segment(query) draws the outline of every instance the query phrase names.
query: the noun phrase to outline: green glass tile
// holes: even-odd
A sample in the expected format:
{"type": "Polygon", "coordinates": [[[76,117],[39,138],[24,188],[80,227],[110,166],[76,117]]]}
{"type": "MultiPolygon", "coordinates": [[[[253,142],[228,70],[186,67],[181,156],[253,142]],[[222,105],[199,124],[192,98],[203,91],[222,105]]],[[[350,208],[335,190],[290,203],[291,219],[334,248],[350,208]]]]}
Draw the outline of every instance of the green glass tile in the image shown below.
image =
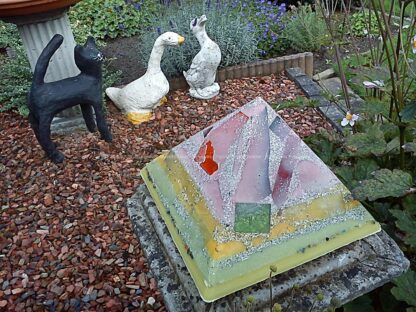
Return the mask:
{"type": "Polygon", "coordinates": [[[270,229],[271,204],[247,203],[236,203],[235,212],[235,220],[234,229],[236,232],[249,233],[269,233],[270,229]]]}

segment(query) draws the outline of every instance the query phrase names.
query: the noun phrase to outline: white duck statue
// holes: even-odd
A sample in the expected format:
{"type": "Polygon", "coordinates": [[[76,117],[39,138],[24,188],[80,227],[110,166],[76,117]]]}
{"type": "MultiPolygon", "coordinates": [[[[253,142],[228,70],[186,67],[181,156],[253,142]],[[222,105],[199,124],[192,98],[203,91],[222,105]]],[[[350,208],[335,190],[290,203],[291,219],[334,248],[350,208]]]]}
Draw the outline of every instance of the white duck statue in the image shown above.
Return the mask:
{"type": "Polygon", "coordinates": [[[127,115],[127,119],[134,124],[138,124],[147,121],[151,118],[153,109],[167,101],[165,96],[169,91],[169,83],[160,66],[161,59],[164,52],[165,46],[176,46],[182,44],[185,38],[173,32],[165,32],[158,37],[155,42],[150,56],[146,73],[136,80],[121,88],[110,87],[106,89],[106,93],[113,103],[127,115]]]}
{"type": "Polygon", "coordinates": [[[190,91],[189,92],[192,97],[200,99],[209,99],[215,96],[219,93],[220,88],[218,83],[215,83],[216,72],[221,60],[221,52],[218,45],[208,37],[205,28],[205,24],[207,20],[206,16],[202,14],[202,16],[191,21],[190,26],[191,31],[197,39],[201,47],[201,49],[197,55],[193,59],[190,69],[183,73],[186,80],[190,87],[190,91]]]}

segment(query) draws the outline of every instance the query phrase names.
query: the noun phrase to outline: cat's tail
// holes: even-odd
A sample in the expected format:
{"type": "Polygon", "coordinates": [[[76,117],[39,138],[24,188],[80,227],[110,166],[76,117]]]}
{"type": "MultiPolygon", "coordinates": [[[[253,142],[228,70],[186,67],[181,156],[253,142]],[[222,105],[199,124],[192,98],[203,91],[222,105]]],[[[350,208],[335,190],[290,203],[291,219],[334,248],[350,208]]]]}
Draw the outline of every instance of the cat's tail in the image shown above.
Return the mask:
{"type": "Polygon", "coordinates": [[[34,72],[33,77],[33,81],[34,83],[39,85],[44,83],[44,79],[48,66],[49,63],[52,56],[61,45],[64,39],[62,35],[58,34],[56,34],[49,42],[45,48],[44,48],[37,61],[34,72]]]}

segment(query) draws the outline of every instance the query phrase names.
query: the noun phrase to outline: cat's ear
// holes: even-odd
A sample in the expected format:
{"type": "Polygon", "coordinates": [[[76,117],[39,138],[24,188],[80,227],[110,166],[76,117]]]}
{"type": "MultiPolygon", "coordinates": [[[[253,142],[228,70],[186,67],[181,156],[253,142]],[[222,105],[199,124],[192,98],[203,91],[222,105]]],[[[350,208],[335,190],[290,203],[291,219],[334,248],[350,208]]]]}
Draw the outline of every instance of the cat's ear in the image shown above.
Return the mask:
{"type": "Polygon", "coordinates": [[[94,38],[90,36],[87,40],[85,46],[87,46],[91,47],[96,48],[95,38],[94,40],[94,38]]]}

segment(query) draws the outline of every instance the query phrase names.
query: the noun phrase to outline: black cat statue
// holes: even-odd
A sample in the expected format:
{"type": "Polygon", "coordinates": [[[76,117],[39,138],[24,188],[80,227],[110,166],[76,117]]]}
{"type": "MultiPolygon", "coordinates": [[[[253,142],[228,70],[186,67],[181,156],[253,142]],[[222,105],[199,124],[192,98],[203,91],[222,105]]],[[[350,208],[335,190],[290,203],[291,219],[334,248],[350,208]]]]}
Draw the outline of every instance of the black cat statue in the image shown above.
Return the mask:
{"type": "Polygon", "coordinates": [[[50,128],[53,117],[58,113],[68,108],[80,104],[83,117],[87,127],[90,132],[96,132],[96,123],[102,139],[108,142],[112,142],[112,136],[105,120],[102,105],[102,71],[101,64],[103,59],[102,55],[96,46],[94,39],[89,37],[84,46],[77,45],[74,50],[75,62],[81,73],[76,76],[53,82],[45,83],[44,79],[51,57],[63,42],[63,36],[57,34],[49,42],[40,55],[35,68],[32,85],[28,97],[29,121],[39,143],[50,159],[55,163],[61,163],[64,159],[64,155],[57,150],[56,146],[52,141],[50,137],[50,128]],[[92,108],[94,108],[96,119],[95,124],[92,108]]]}

